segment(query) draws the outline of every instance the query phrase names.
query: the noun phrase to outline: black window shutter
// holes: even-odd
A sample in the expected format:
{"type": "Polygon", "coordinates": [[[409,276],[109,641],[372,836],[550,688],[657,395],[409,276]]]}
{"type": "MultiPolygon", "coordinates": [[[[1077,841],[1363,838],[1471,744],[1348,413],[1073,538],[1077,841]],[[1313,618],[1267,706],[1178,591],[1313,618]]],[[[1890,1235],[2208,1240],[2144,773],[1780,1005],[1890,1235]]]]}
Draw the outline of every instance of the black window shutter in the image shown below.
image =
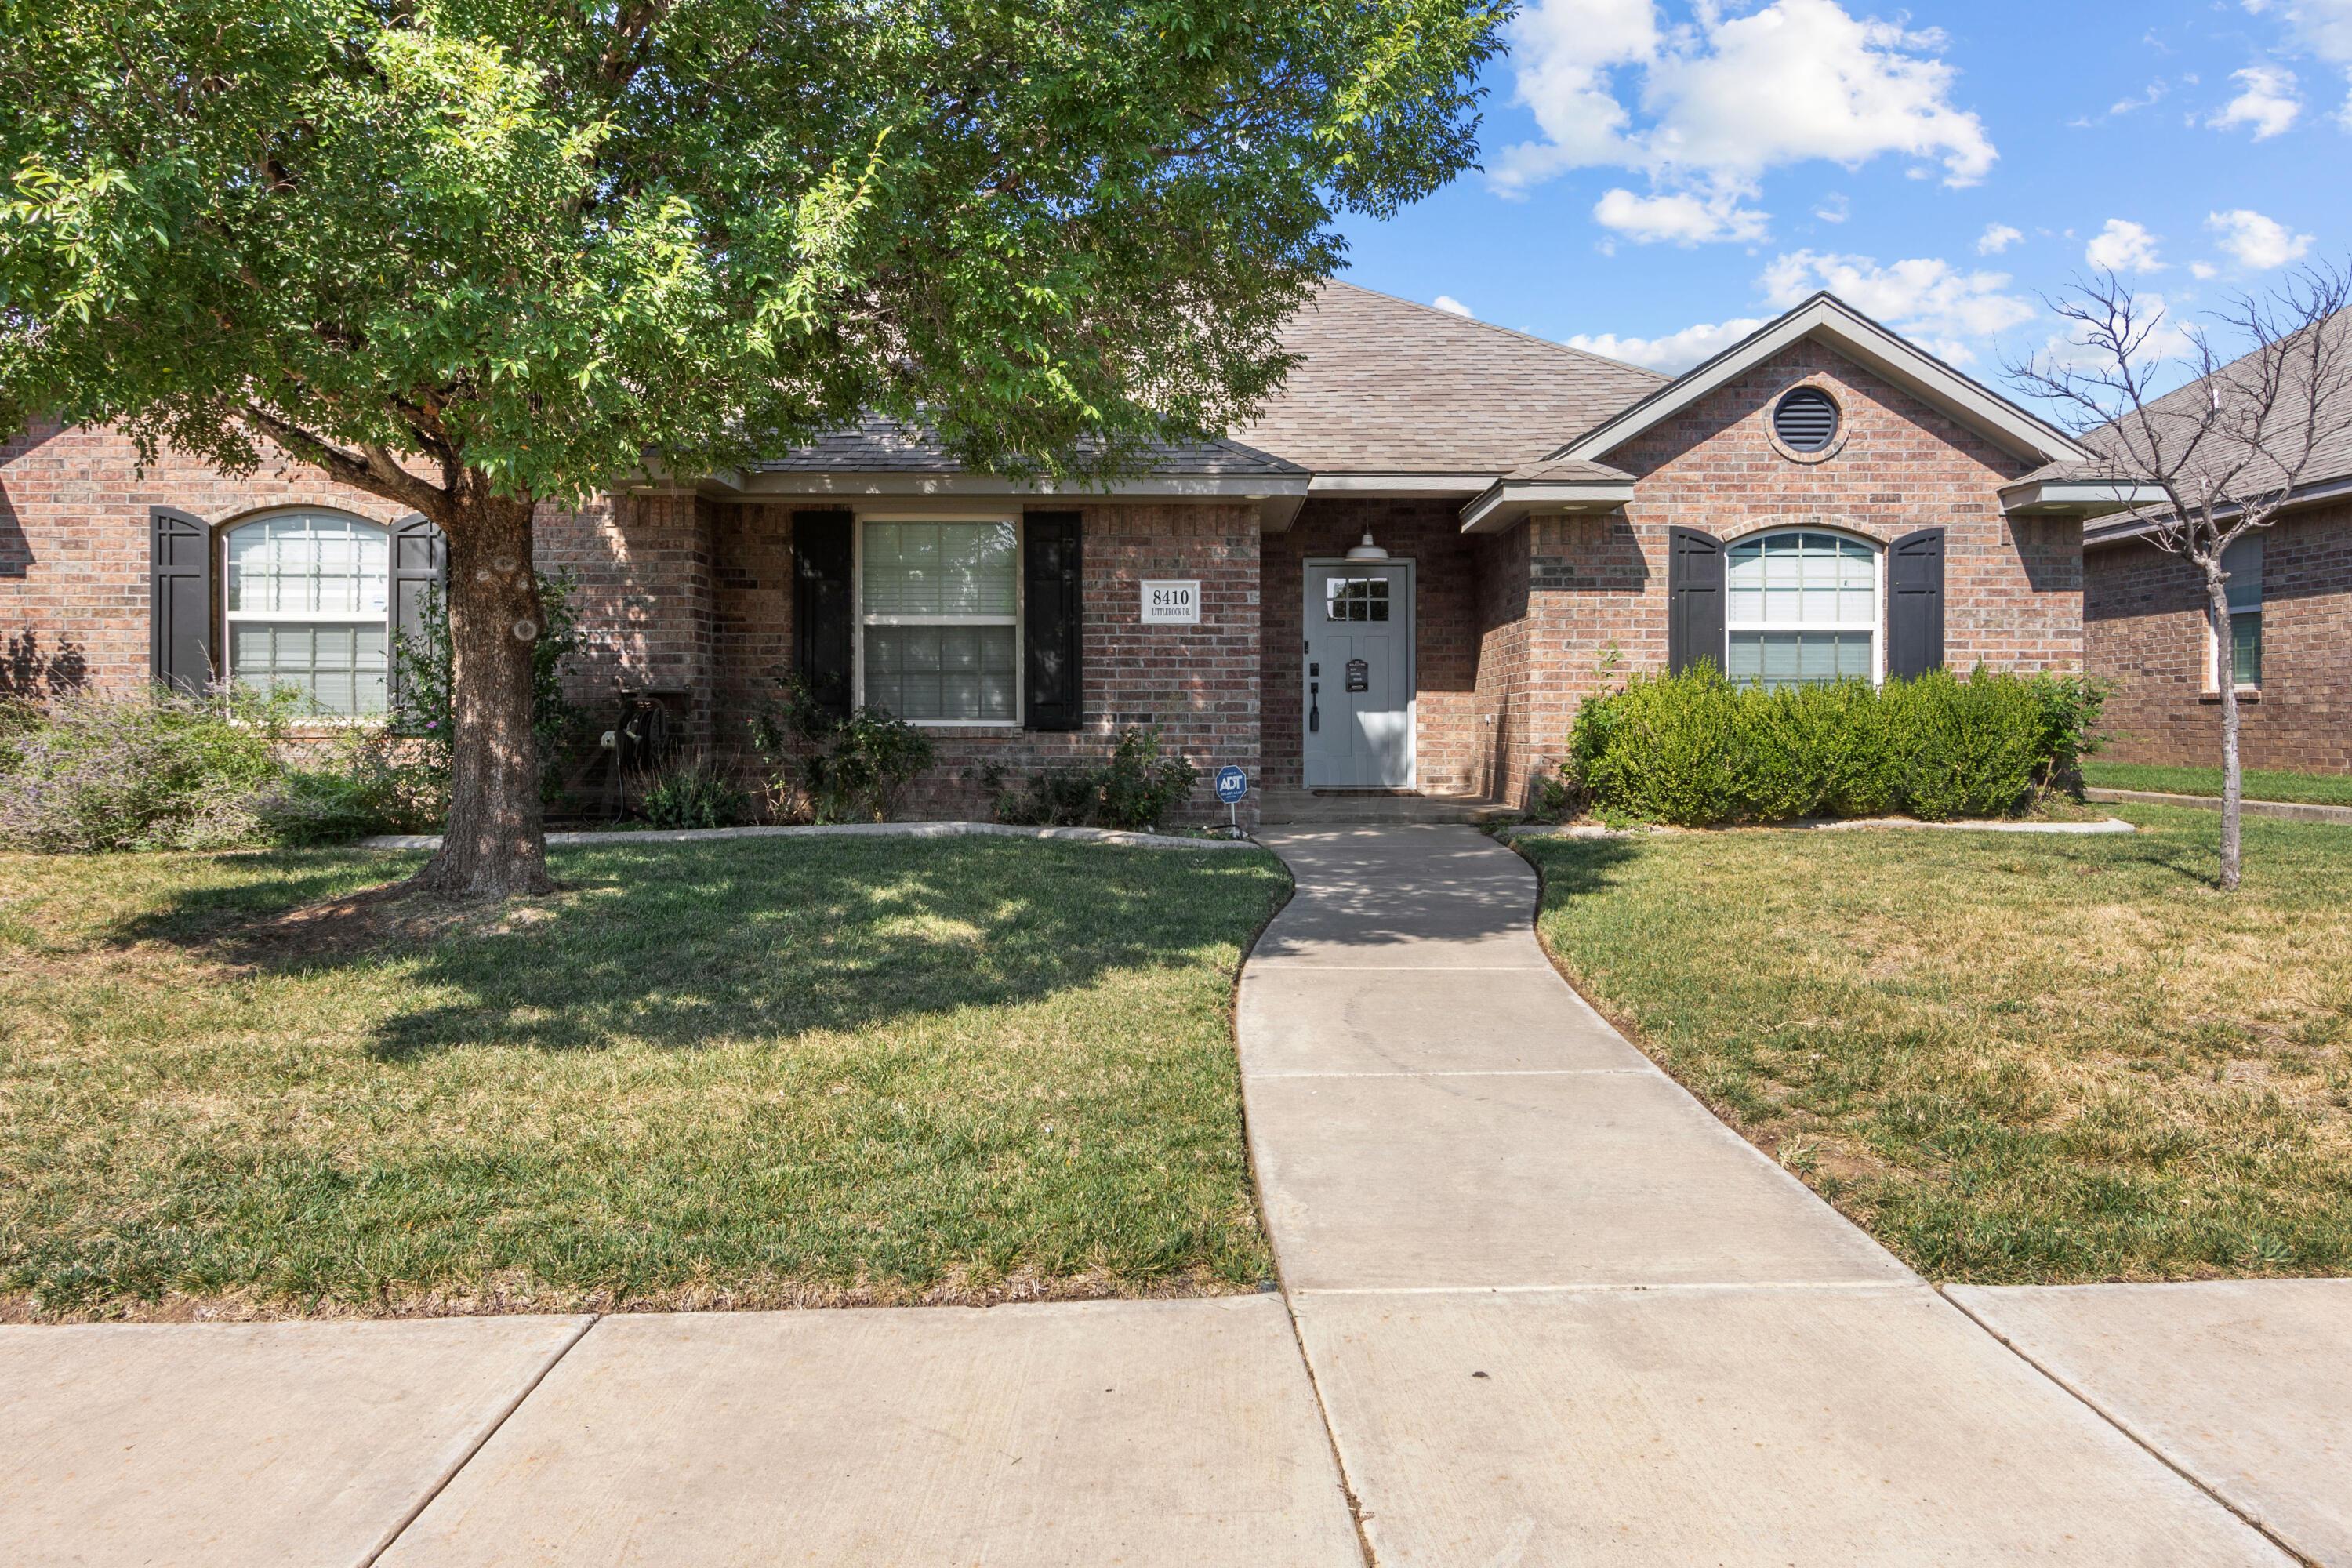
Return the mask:
{"type": "Polygon", "coordinates": [[[1725,660],[1726,611],[1726,561],[1722,542],[1707,533],[1676,527],[1670,531],[1668,660],[1669,673],[1681,673],[1706,659],[1721,668],[1725,660]]]}
{"type": "Polygon", "coordinates": [[[1906,534],[1894,541],[1888,550],[1888,645],[1886,667],[1889,678],[1908,679],[1944,666],[1946,530],[1933,527],[1906,534]]]}
{"type": "Polygon", "coordinates": [[[836,718],[846,717],[852,705],[855,618],[854,590],[854,513],[839,510],[804,510],[793,514],[794,668],[821,711],[836,718]]]}
{"type": "Polygon", "coordinates": [[[203,521],[170,508],[151,508],[151,675],[153,680],[189,693],[202,693],[215,678],[211,581],[213,565],[212,531],[203,521]]]}
{"type": "Polygon", "coordinates": [[[1070,511],[1026,513],[1024,560],[1025,727],[1031,731],[1066,731],[1080,729],[1083,697],[1082,661],[1082,513],[1070,511]]]}
{"type": "Polygon", "coordinates": [[[415,640],[421,637],[424,603],[429,590],[446,592],[446,542],[439,528],[422,515],[413,515],[393,525],[390,537],[391,586],[389,689],[394,701],[398,701],[399,652],[403,638],[415,640]]]}

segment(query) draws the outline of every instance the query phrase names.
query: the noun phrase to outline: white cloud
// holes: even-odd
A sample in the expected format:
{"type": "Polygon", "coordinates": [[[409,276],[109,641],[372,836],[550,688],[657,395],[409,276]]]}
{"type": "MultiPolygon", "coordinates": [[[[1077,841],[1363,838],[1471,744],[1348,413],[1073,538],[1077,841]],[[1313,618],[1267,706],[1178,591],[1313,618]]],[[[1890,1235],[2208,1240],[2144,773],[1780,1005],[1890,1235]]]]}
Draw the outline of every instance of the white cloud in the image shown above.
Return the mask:
{"type": "Polygon", "coordinates": [[[1779,309],[1791,308],[1817,290],[1826,289],[1852,305],[1959,364],[1977,358],[1971,344],[2032,319],[2036,311],[2025,300],[2006,292],[2011,278],[1997,271],[1963,271],[1937,258],[1903,259],[1883,267],[1872,258],[1801,250],[1779,257],[1768,267],[1760,281],[1768,299],[1779,309]]]}
{"type": "Polygon", "coordinates": [[[1742,206],[1736,192],[1705,195],[1676,192],[1644,197],[1621,188],[1608,191],[1592,210],[1599,224],[1638,243],[1670,242],[1685,246],[1724,240],[1759,243],[1768,237],[1769,214],[1742,206]]]}
{"type": "Polygon", "coordinates": [[[1441,294],[1433,302],[1434,309],[1454,315],[1469,319],[1475,319],[1475,312],[1464,303],[1449,295],[1441,294]]]}
{"type": "MultiPolygon", "coordinates": [[[[1948,185],[1974,184],[1983,178],[1998,156],[1979,118],[1952,103],[1958,72],[1939,58],[1941,34],[1852,16],[1838,0],[1776,0],[1747,14],[1727,16],[1717,0],[1697,0],[1690,25],[1664,26],[1656,0],[1538,0],[1511,25],[1517,100],[1532,110],[1544,139],[1507,148],[1496,160],[1491,182],[1502,193],[1517,194],[1569,169],[1606,165],[1646,174],[1660,192],[1694,192],[1715,203],[1752,197],[1762,174],[1775,167],[1820,159],[1855,167],[1885,153],[1906,155],[1938,168],[1948,185]]],[[[1745,237],[1729,225],[1723,238],[1745,237]]]]}
{"type": "Polygon", "coordinates": [[[2085,261],[2093,268],[2115,273],[2150,273],[2163,269],[2166,265],[2158,256],[2156,237],[2141,224],[2120,219],[2108,219],[2102,232],[2090,241],[2085,251],[2085,261]]]}
{"type": "Polygon", "coordinates": [[[2219,268],[2210,263],[2200,261],[2189,264],[2189,271],[2192,278],[2200,281],[2210,280],[2218,276],[2219,268]]]}
{"type": "Polygon", "coordinates": [[[2009,225],[1995,223],[1988,226],[1976,243],[1976,249],[1979,255],[2000,255],[2024,238],[2022,231],[2009,225]]]}
{"type": "MultiPolygon", "coordinates": [[[[2245,9],[2257,15],[2276,14],[2287,25],[2291,40],[2326,62],[2343,68],[2352,76],[2352,0],[2245,0],[2245,9]]],[[[2352,131],[2352,95],[2338,113],[2338,123],[2352,131]]]]}
{"type": "Polygon", "coordinates": [[[2113,102],[2104,113],[2095,116],[2085,115],[2069,122],[2074,128],[2089,128],[2114,119],[2125,117],[2160,102],[2170,91],[2170,83],[2161,79],[2150,82],[2142,94],[2113,102]]]}
{"type": "Polygon", "coordinates": [[[1620,337],[1614,334],[1576,335],[1566,340],[1570,346],[1646,367],[1667,374],[1678,374],[1740,341],[1766,324],[1762,319],[1738,319],[1718,323],[1696,325],[1660,338],[1620,337]]]}
{"type": "Polygon", "coordinates": [[[2225,213],[2217,212],[2210,215],[2207,226],[2215,232],[2219,245],[2242,266],[2256,270],[2270,270],[2301,259],[2309,253],[2315,237],[2295,234],[2273,219],[2250,209],[2239,209],[2225,213]]]}
{"type": "Polygon", "coordinates": [[[1821,221],[1832,224],[1843,224],[1851,216],[1851,202],[1843,193],[1832,193],[1822,200],[1812,210],[1815,217],[1821,221]]]}
{"type": "Polygon", "coordinates": [[[2257,65],[2235,71],[2231,79],[2242,86],[2239,95],[2205,122],[2211,128],[2225,130],[2251,126],[2255,142],[2275,137],[2290,129],[2302,110],[2295,72],[2273,65],[2257,65]]]}

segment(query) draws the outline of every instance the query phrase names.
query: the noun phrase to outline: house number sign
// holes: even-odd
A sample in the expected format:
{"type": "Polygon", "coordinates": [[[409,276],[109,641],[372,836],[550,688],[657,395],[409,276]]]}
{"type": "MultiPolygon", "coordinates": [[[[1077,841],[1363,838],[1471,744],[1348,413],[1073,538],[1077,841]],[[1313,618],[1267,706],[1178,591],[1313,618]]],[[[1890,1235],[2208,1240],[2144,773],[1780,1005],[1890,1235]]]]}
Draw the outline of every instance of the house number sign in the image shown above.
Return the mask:
{"type": "Polygon", "coordinates": [[[1146,580],[1141,583],[1141,619],[1144,624],[1196,625],[1200,623],[1201,597],[1199,580],[1146,580]]]}

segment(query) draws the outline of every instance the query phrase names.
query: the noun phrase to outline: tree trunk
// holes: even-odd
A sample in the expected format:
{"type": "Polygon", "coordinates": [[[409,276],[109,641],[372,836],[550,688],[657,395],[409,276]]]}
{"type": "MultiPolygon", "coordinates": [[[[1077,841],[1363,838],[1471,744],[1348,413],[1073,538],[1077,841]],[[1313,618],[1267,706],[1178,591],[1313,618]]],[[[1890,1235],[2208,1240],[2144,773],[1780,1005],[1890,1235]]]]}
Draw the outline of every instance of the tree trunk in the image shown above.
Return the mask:
{"type": "Polygon", "coordinates": [[[2222,794],[2220,887],[2224,891],[2235,891],[2240,886],[2242,869],[2242,788],[2240,743],[2240,709],[2237,697],[2233,629],[2230,612],[2226,578],[2221,570],[2218,557],[2207,566],[2208,606],[2216,648],[2215,667],[2221,706],[2222,742],[2222,794]]]}
{"type": "Polygon", "coordinates": [[[545,864],[540,766],[532,721],[533,647],[544,628],[532,554],[532,506],[530,501],[488,496],[475,485],[453,496],[448,516],[436,519],[447,540],[447,595],[451,652],[452,773],[449,810],[441,848],[414,879],[420,889],[454,896],[492,899],[549,892],[554,887],[545,864]]]}

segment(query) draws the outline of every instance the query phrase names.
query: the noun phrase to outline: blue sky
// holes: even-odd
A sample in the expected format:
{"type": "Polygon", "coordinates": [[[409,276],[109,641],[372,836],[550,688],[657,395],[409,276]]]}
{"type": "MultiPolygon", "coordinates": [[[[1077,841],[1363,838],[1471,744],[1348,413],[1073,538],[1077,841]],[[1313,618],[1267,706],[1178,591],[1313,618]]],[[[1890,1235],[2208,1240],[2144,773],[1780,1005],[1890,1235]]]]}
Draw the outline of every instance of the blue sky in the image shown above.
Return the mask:
{"type": "Polygon", "coordinates": [[[2103,261],[2188,322],[2225,303],[2231,291],[2276,285],[2297,259],[2343,261],[2352,250],[2352,0],[1920,0],[1908,9],[1841,0],[1528,0],[1507,57],[1487,72],[1485,167],[1391,221],[1349,226],[1351,281],[1675,372],[1824,285],[1997,384],[2003,355],[2046,346],[2056,330],[2038,298],[2103,261]]]}

